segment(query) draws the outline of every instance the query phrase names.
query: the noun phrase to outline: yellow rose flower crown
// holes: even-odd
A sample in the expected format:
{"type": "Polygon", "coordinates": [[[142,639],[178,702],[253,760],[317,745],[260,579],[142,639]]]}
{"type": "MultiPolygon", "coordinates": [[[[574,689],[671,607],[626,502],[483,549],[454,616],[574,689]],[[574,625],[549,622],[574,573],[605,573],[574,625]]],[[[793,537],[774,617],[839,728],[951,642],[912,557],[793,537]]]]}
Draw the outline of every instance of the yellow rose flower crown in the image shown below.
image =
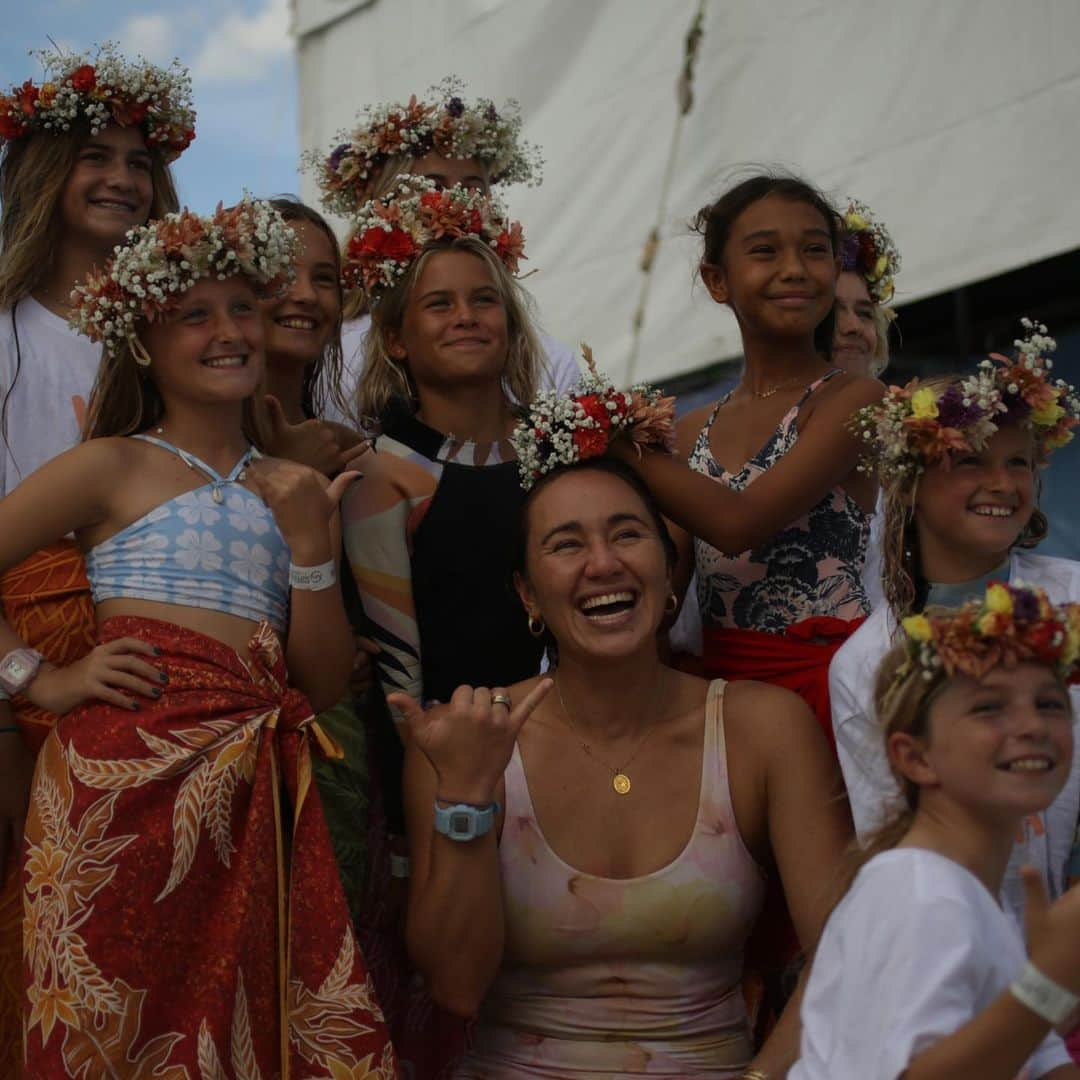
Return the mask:
{"type": "Polygon", "coordinates": [[[930,464],[949,464],[954,453],[978,453],[1003,423],[1027,423],[1033,431],[1040,460],[1073,438],[1072,428],[1080,422],[1080,398],[1073,387],[1061,380],[1051,380],[1052,361],[1049,356],[1056,348],[1056,341],[1047,335],[1047,327],[1026,318],[1021,321],[1025,336],[1014,341],[1015,353],[1012,359],[994,353],[970,376],[954,379],[942,387],[921,386],[917,377],[902,387],[890,387],[879,404],[863,407],[852,416],[849,429],[865,444],[860,470],[884,476],[919,475],[930,464]]]}
{"type": "Polygon", "coordinates": [[[859,274],[865,280],[872,300],[879,305],[887,305],[895,293],[895,278],[901,267],[901,255],[884,225],[875,219],[868,206],[852,198],[842,219],[842,231],[839,244],[841,270],[859,274]]]}
{"type": "Polygon", "coordinates": [[[1011,667],[1024,662],[1042,663],[1054,669],[1064,683],[1080,683],[1080,603],[1068,603],[1055,607],[1040,588],[996,582],[989,585],[982,600],[973,600],[956,611],[908,616],[900,623],[908,647],[909,659],[898,671],[891,690],[900,684],[917,668],[928,682],[941,669],[950,677],[960,674],[978,679],[997,666],[1011,667]]]}

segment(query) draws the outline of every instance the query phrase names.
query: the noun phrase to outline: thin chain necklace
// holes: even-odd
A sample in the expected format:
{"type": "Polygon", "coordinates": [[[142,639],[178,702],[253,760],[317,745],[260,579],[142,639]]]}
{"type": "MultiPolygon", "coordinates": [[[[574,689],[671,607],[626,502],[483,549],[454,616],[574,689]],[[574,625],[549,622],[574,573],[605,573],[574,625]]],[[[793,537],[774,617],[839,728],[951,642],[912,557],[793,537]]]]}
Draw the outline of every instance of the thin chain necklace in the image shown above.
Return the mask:
{"type": "Polygon", "coordinates": [[[804,376],[797,376],[776,384],[767,390],[763,391],[750,391],[755,399],[763,400],[771,397],[783,389],[788,388],[802,384],[804,381],[804,376]]]}
{"type": "MultiPolygon", "coordinates": [[[[562,710],[575,736],[581,740],[581,745],[584,752],[612,772],[612,787],[616,794],[624,796],[630,793],[632,785],[627,770],[650,737],[658,725],[654,722],[646,732],[630,756],[621,767],[613,766],[599,757],[584,738],[566,706],[559,680],[556,676],[555,685],[562,710]]],[[[660,692],[663,685],[663,676],[662,671],[657,682],[657,690],[654,696],[653,710],[654,718],[661,698],[660,692]]]]}

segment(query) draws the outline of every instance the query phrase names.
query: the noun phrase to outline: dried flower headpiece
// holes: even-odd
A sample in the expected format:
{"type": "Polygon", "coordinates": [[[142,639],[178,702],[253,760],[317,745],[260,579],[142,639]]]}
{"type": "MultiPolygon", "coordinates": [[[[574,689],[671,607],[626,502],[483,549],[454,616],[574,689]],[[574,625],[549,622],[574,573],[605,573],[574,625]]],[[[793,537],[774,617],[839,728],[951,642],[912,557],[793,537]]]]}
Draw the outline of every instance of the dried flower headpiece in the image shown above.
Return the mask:
{"type": "Polygon", "coordinates": [[[45,78],[39,86],[28,80],[0,96],[0,141],[13,140],[41,131],[66,131],[79,119],[87,121],[94,136],[112,122],[120,126],[141,126],[148,144],[161,150],[166,162],[176,159],[195,138],[195,114],[192,104],[190,76],[176,59],[167,70],[139,58],[131,62],[120,55],[114,43],[106,42],[93,54],[70,54],[55,50],[32,50],[44,67],[45,78]]]}
{"type": "Polygon", "coordinates": [[[1033,429],[1040,454],[1044,455],[1068,443],[1073,437],[1072,429],[1080,422],[1080,398],[1073,387],[1061,380],[1051,380],[1050,373],[1054,363],[1049,355],[1056,350],[1056,341],[1048,335],[1047,326],[1024,317],[1020,322],[1024,330],[1024,337],[1014,340],[1015,356],[1011,359],[1000,354],[993,354],[979,366],[992,375],[1000,393],[1006,416],[1006,421],[1029,423],[1033,429]]]}
{"type": "Polygon", "coordinates": [[[617,391],[608,379],[596,369],[590,348],[582,345],[587,370],[573,392],[560,394],[554,391],[541,392],[530,407],[526,419],[518,424],[510,437],[518,456],[521,486],[527,491],[545,474],[557,468],[604,454],[615,437],[628,437],[640,454],[644,448],[671,453],[674,448],[674,397],[663,397],[660,391],[639,383],[627,392],[617,391]]]}
{"type": "Polygon", "coordinates": [[[930,464],[949,464],[952,452],[978,453],[1002,424],[1010,421],[1031,424],[1040,458],[1069,441],[1080,418],[1080,400],[1072,387],[1060,380],[1052,382],[1048,376],[1053,363],[1044,355],[1054,349],[1056,343],[1046,335],[1046,327],[1024,318],[1025,337],[1014,342],[1017,352],[1013,361],[996,353],[980,363],[977,373],[953,380],[943,387],[920,386],[917,377],[903,387],[890,387],[879,404],[863,407],[852,416],[850,428],[864,444],[863,471],[877,471],[881,476],[918,475],[930,464]]]}
{"type": "Polygon", "coordinates": [[[895,277],[901,267],[901,256],[890,235],[882,223],[876,220],[867,205],[852,199],[842,219],[842,230],[839,249],[842,270],[857,273],[865,279],[872,301],[880,305],[888,304],[895,292],[895,277]]]}
{"type": "Polygon", "coordinates": [[[139,321],[155,322],[178,303],[180,296],[201,279],[215,277],[220,281],[238,273],[271,290],[289,281],[299,245],[295,232],[268,202],[245,197],[237,206],[219,209],[209,218],[183,210],[129,231],[125,243],[114,248],[114,255],[103,271],[95,271],[72,292],[71,326],[92,340],[103,342],[108,350],[115,353],[128,343],[141,365],[151,362],[136,334],[139,321]]]}
{"type": "Polygon", "coordinates": [[[473,237],[488,245],[512,275],[517,273],[519,260],[524,258],[524,237],[519,223],[509,221],[502,207],[488,196],[455,188],[439,190],[433,182],[424,178],[407,176],[385,197],[367,202],[353,219],[343,259],[343,276],[346,287],[362,289],[370,303],[376,303],[405,273],[426,247],[440,240],[473,237]]]}
{"type": "Polygon", "coordinates": [[[1080,682],[1080,604],[1068,603],[1055,607],[1040,588],[996,582],[989,585],[982,600],[973,600],[958,610],[937,614],[908,616],[901,624],[910,657],[897,673],[894,688],[917,668],[928,681],[940,668],[950,677],[960,674],[979,679],[996,666],[1010,667],[1028,661],[1051,666],[1066,683],[1080,682]]]}
{"type": "Polygon", "coordinates": [[[520,107],[512,98],[499,110],[490,99],[480,98],[470,105],[463,100],[464,82],[451,75],[429,90],[426,99],[419,102],[414,94],[407,103],[390,103],[366,108],[352,132],[339,131],[334,149],[327,155],[312,151],[304,155],[304,165],[315,173],[326,210],[344,216],[354,213],[369,197],[382,165],[397,154],[419,159],[431,152],[453,159],[476,159],[489,169],[491,185],[523,183],[533,186],[541,182],[542,161],[538,148],[522,139],[520,107]]]}

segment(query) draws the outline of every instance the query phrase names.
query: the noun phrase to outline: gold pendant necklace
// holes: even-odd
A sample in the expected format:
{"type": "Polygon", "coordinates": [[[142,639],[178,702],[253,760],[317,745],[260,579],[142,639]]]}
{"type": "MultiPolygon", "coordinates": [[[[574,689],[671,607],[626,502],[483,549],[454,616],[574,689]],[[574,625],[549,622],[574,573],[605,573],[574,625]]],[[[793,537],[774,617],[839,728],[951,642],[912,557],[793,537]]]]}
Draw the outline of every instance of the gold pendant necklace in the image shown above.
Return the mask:
{"type": "MultiPolygon", "coordinates": [[[[574,734],[580,739],[583,751],[590,757],[612,771],[612,787],[616,794],[624,796],[630,793],[632,786],[627,770],[656,728],[655,723],[648,729],[629,758],[619,767],[612,766],[595,754],[589,744],[585,741],[567,708],[557,676],[555,684],[561,708],[574,734]]],[[[660,699],[660,693],[663,683],[662,673],[658,681],[653,710],[654,716],[657,711],[656,706],[660,699]]]]}

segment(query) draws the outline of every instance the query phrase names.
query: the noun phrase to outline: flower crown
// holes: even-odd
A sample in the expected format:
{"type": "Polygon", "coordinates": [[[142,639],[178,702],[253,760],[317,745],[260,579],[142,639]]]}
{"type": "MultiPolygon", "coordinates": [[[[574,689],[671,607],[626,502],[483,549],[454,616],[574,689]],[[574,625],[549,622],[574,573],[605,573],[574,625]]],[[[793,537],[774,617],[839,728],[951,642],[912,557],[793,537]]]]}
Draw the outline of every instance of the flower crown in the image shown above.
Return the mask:
{"type": "Polygon", "coordinates": [[[447,158],[480,160],[490,171],[490,184],[540,183],[542,162],[538,148],[520,138],[522,124],[518,102],[509,99],[500,112],[492,101],[482,97],[470,106],[463,101],[464,82],[452,75],[428,90],[428,100],[418,101],[414,95],[406,104],[392,103],[367,108],[353,132],[338,132],[336,147],[326,156],[311,151],[303,156],[305,165],[315,173],[326,210],[347,217],[367,200],[381,168],[392,156],[403,155],[418,159],[433,151],[447,158]]]}
{"type": "Polygon", "coordinates": [[[1043,356],[1057,346],[1046,334],[1046,327],[1024,318],[1025,337],[1014,342],[1017,352],[1013,361],[997,353],[981,362],[976,373],[942,387],[920,386],[917,377],[902,387],[890,387],[879,404],[867,406],[854,413],[849,428],[864,444],[862,471],[877,471],[882,475],[919,475],[929,464],[948,464],[952,452],[978,453],[1004,422],[1030,423],[1040,458],[1068,442],[1080,418],[1080,399],[1069,384],[1048,379],[1053,362],[1043,356]]]}
{"type": "Polygon", "coordinates": [[[973,600],[960,609],[939,614],[908,616],[901,624],[908,648],[908,662],[897,672],[894,687],[917,667],[928,681],[941,668],[950,678],[958,673],[977,679],[996,666],[1010,666],[1029,661],[1049,665],[1067,683],[1080,682],[1080,603],[1069,603],[1054,607],[1040,588],[996,582],[989,585],[982,600],[973,600]]]}
{"type": "Polygon", "coordinates": [[[455,188],[439,190],[433,182],[423,177],[404,177],[395,189],[381,198],[367,202],[353,219],[343,259],[343,277],[346,287],[362,289],[371,303],[376,303],[406,272],[427,246],[439,240],[473,237],[488,245],[512,274],[516,274],[519,260],[524,258],[524,238],[520,223],[508,221],[502,207],[488,196],[455,188]]]}
{"type": "Polygon", "coordinates": [[[521,486],[527,491],[544,475],[558,468],[604,454],[613,438],[624,435],[630,438],[639,453],[645,448],[671,453],[674,448],[674,397],[663,397],[661,392],[642,384],[625,393],[617,391],[606,377],[597,371],[589,346],[582,345],[587,371],[580,378],[575,391],[562,394],[552,391],[541,392],[530,406],[527,417],[517,425],[510,438],[518,457],[521,486]]]}
{"type": "Polygon", "coordinates": [[[112,123],[122,126],[141,125],[149,145],[159,148],[167,162],[174,161],[195,138],[195,113],[192,105],[190,76],[175,59],[167,70],[139,58],[133,62],[123,59],[112,42],[105,42],[94,55],[62,53],[59,49],[31,51],[43,64],[45,79],[39,86],[28,80],[0,96],[0,141],[13,140],[41,131],[66,131],[80,118],[87,120],[93,136],[112,123]]]}
{"type": "Polygon", "coordinates": [[[1048,336],[1047,327],[1028,318],[1022,318],[1024,337],[1014,340],[1015,356],[1011,359],[1000,354],[993,354],[979,365],[983,370],[992,374],[999,391],[1007,419],[1031,424],[1039,450],[1042,456],[1068,443],[1074,437],[1071,429],[1080,423],[1080,398],[1073,387],[1061,380],[1050,381],[1050,372],[1054,364],[1050,356],[1056,349],[1056,341],[1048,336]]]}
{"type": "Polygon", "coordinates": [[[839,249],[842,270],[857,273],[865,279],[872,300],[877,304],[887,304],[894,295],[894,280],[901,267],[901,256],[890,235],[882,223],[876,220],[867,206],[856,200],[850,200],[848,208],[842,219],[842,230],[839,249]]]}
{"type": "Polygon", "coordinates": [[[220,281],[239,273],[270,289],[289,281],[299,245],[295,232],[268,202],[246,197],[230,209],[219,206],[211,217],[200,217],[185,209],[131,230],[103,271],[95,271],[72,291],[72,327],[115,354],[128,343],[142,365],[150,362],[136,334],[138,321],[156,322],[177,303],[181,296],[201,279],[215,277],[220,281]]]}

